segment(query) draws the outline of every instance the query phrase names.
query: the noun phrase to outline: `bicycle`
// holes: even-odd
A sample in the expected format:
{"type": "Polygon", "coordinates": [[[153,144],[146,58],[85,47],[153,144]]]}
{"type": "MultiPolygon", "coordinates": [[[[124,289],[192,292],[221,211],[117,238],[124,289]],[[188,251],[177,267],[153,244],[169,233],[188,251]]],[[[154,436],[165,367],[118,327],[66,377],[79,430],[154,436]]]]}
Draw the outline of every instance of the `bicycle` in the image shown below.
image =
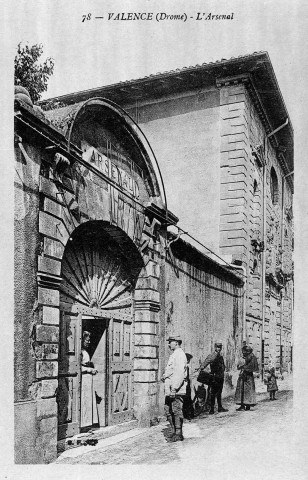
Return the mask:
{"type": "Polygon", "coordinates": [[[195,394],[193,400],[192,400],[194,411],[194,417],[200,416],[202,413],[206,413],[208,412],[210,408],[208,402],[208,398],[209,396],[204,384],[200,384],[197,388],[194,385],[194,390],[195,394]]]}

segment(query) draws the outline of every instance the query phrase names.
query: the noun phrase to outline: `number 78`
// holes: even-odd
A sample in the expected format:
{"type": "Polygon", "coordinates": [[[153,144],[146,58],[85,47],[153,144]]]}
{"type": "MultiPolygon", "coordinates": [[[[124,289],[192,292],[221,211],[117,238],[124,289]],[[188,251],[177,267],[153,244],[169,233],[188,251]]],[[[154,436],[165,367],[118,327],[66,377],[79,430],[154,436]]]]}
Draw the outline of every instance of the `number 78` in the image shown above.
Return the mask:
{"type": "Polygon", "coordinates": [[[88,22],[91,18],[91,13],[87,13],[89,14],[82,15],[82,22],[85,22],[87,20],[88,22]]]}

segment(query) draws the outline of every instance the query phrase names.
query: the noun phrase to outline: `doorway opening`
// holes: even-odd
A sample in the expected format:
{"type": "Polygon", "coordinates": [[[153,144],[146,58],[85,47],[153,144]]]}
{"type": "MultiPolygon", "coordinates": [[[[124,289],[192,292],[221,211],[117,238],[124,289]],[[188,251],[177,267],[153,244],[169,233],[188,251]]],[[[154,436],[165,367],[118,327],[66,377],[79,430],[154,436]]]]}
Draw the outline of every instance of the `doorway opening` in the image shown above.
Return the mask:
{"type": "Polygon", "coordinates": [[[82,336],[81,357],[81,374],[80,397],[80,431],[84,432],[90,429],[102,427],[107,425],[108,399],[108,327],[109,321],[107,319],[82,315],[82,336]],[[87,344],[83,345],[85,338],[87,344]]]}
{"type": "Polygon", "coordinates": [[[102,227],[99,221],[78,228],[65,248],[62,264],[62,280],[60,292],[60,331],[58,400],[58,436],[59,440],[69,437],[86,430],[130,421],[133,417],[133,357],[134,353],[133,292],[140,266],[141,257],[134,253],[134,247],[121,237],[115,240],[116,231],[109,226],[102,227]],[[88,332],[89,340],[87,347],[83,345],[84,332],[88,332]]]}

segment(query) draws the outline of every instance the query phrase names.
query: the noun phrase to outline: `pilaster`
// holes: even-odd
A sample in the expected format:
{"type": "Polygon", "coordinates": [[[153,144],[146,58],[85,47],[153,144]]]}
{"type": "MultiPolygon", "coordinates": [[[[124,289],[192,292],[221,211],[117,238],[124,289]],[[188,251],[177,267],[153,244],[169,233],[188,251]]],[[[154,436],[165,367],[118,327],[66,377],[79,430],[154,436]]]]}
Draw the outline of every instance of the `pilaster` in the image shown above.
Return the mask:
{"type": "Polygon", "coordinates": [[[220,214],[220,252],[224,255],[232,255],[232,261],[238,260],[246,264],[249,250],[248,241],[249,232],[248,231],[247,210],[248,198],[247,194],[248,186],[248,161],[250,150],[248,135],[248,125],[246,105],[247,101],[246,76],[238,79],[222,79],[216,82],[220,90],[221,126],[220,130],[221,140],[221,161],[220,165],[221,171],[220,196],[221,203],[220,214]]]}

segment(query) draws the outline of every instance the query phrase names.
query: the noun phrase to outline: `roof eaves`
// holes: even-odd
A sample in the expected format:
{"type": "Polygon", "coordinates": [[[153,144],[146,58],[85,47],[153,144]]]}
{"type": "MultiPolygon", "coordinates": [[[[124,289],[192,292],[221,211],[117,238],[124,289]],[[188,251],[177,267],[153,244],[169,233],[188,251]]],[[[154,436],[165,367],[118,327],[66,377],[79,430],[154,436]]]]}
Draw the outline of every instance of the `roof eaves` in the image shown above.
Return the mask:
{"type": "MultiPolygon", "coordinates": [[[[210,265],[212,269],[229,278],[233,277],[233,280],[243,285],[243,280],[239,272],[229,267],[233,266],[228,264],[224,265],[219,262],[210,256],[203,252],[189,241],[186,239],[178,238],[176,242],[172,243],[172,247],[176,251],[178,247],[182,246],[187,251],[189,250],[192,254],[200,259],[202,258],[206,264],[210,265]]],[[[167,233],[172,237],[176,236],[170,232],[167,233]]],[[[200,265],[200,263],[197,264],[200,265]]]]}
{"type": "Polygon", "coordinates": [[[233,64],[239,62],[251,60],[254,58],[261,57],[266,55],[269,62],[269,57],[267,52],[260,51],[262,52],[255,52],[252,54],[235,57],[231,57],[230,59],[223,59],[212,62],[203,63],[192,66],[179,68],[170,71],[160,72],[136,79],[127,80],[112,84],[72,93],[59,96],[40,102],[43,106],[49,102],[56,101],[62,102],[66,100],[71,102],[74,98],[78,101],[81,101],[77,99],[83,97],[97,96],[99,92],[114,91],[118,89],[136,87],[136,85],[143,85],[149,82],[171,78],[182,73],[191,74],[197,72],[210,70],[216,67],[233,64]]]}

